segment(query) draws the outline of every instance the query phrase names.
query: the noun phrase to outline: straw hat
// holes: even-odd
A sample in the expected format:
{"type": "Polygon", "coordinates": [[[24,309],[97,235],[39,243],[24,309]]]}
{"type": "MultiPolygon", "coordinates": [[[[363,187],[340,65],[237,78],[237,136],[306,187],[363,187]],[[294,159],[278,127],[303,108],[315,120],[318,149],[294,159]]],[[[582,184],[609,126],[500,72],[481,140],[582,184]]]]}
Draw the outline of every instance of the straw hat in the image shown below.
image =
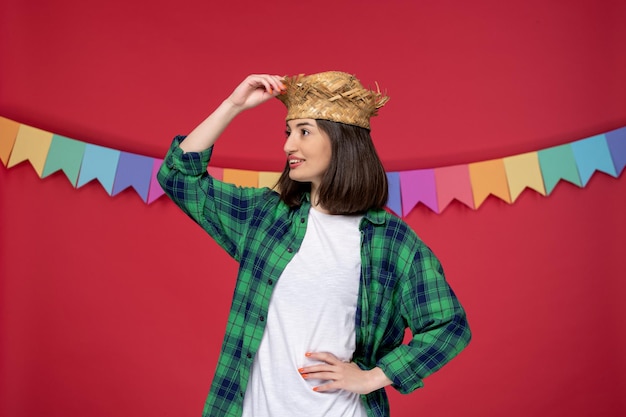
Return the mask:
{"type": "Polygon", "coordinates": [[[385,105],[390,98],[381,94],[377,84],[377,91],[365,89],[356,77],[347,73],[336,71],[330,71],[308,75],[300,75],[284,78],[283,82],[287,88],[286,93],[278,96],[288,109],[286,120],[309,118],[327,120],[362,127],[370,130],[370,118],[377,115],[377,110],[385,105]]]}

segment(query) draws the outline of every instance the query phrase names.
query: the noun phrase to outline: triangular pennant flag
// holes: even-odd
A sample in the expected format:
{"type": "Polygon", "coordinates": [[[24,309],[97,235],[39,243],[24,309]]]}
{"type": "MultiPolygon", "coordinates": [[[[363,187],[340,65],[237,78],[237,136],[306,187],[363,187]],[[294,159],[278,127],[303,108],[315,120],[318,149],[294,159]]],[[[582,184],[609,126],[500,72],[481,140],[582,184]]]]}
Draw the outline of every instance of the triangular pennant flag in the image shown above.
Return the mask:
{"type": "Polygon", "coordinates": [[[44,168],[42,178],[47,176],[59,170],[63,170],[70,183],[75,187],[77,181],[81,166],[86,144],[82,142],[57,135],[53,135],[52,140],[44,168]]]}
{"type": "Polygon", "coordinates": [[[259,172],[258,179],[258,187],[261,188],[266,187],[272,189],[275,187],[282,173],[274,172],[259,172]]]}
{"type": "Polygon", "coordinates": [[[605,135],[598,135],[571,143],[572,148],[577,165],[582,185],[586,185],[590,178],[596,170],[604,172],[617,178],[617,175],[606,140],[605,135]]]}
{"type": "Polygon", "coordinates": [[[476,209],[480,206],[490,194],[495,196],[509,203],[512,202],[510,197],[504,164],[502,158],[493,160],[485,161],[469,164],[469,170],[476,209]]]}
{"type": "Polygon", "coordinates": [[[51,143],[53,134],[49,132],[26,125],[20,125],[7,166],[9,168],[28,159],[40,177],[42,177],[43,170],[51,143]]]}
{"type": "Polygon", "coordinates": [[[234,184],[238,186],[245,187],[258,187],[258,172],[254,171],[243,170],[235,169],[223,169],[223,181],[225,182],[234,184]]]}
{"type": "Polygon", "coordinates": [[[154,159],[149,157],[131,153],[122,152],[119,158],[114,183],[112,195],[115,195],[127,188],[132,186],[141,197],[144,202],[147,202],[151,176],[154,163],[154,159]]]}
{"type": "Polygon", "coordinates": [[[118,161],[120,157],[120,151],[95,145],[87,144],[85,150],[78,181],[76,186],[80,187],[94,179],[97,179],[110,196],[112,193],[118,161]]]}
{"type": "Polygon", "coordinates": [[[626,165],[626,127],[625,127],[606,133],[605,135],[607,143],[613,162],[615,170],[618,176],[620,175],[626,165]]]}
{"type": "Polygon", "coordinates": [[[515,201],[526,187],[530,188],[543,195],[546,195],[538,159],[537,151],[508,157],[503,159],[507,180],[512,201],[515,201]]]}
{"type": "Polygon", "coordinates": [[[402,214],[402,206],[400,186],[400,177],[398,172],[394,172],[390,173],[386,173],[388,181],[388,198],[386,206],[399,216],[403,215],[402,214]]]}
{"type": "Polygon", "coordinates": [[[435,180],[435,174],[433,169],[424,169],[422,170],[404,171],[400,173],[401,198],[402,204],[402,213],[404,217],[420,202],[428,207],[433,211],[437,213],[439,212],[437,201],[437,192],[435,180]]]}
{"type": "Polygon", "coordinates": [[[224,169],[210,166],[208,168],[207,166],[207,171],[211,177],[212,177],[218,180],[222,181],[224,176],[224,169]]]}
{"type": "Polygon", "coordinates": [[[16,137],[20,127],[20,124],[16,122],[5,118],[0,116],[0,159],[5,166],[6,166],[9,160],[10,155],[14,145],[16,137]]]}
{"type": "Polygon", "coordinates": [[[155,159],[153,164],[150,183],[150,187],[148,195],[147,203],[150,204],[164,194],[164,192],[157,179],[157,174],[163,162],[163,159],[155,159]]]}
{"type": "Polygon", "coordinates": [[[469,169],[467,165],[457,165],[438,168],[434,170],[437,192],[437,202],[440,213],[455,199],[460,202],[473,209],[474,207],[474,200],[469,173],[469,169]]]}
{"type": "Polygon", "coordinates": [[[562,145],[538,151],[538,158],[544,182],[546,193],[549,195],[553,190],[561,179],[566,180],[580,187],[582,186],[572,148],[569,144],[562,145]]]}

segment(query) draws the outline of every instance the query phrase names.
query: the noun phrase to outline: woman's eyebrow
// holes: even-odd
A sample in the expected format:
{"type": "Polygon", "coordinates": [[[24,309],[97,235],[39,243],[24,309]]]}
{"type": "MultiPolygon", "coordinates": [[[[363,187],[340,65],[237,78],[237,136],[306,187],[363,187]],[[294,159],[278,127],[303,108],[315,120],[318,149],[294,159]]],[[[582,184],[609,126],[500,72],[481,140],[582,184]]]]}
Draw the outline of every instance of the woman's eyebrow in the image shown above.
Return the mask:
{"type": "Polygon", "coordinates": [[[312,123],[308,122],[301,122],[296,124],[296,127],[304,126],[308,126],[315,127],[312,123]]]}
{"type": "MultiPolygon", "coordinates": [[[[309,122],[299,122],[293,127],[294,129],[297,128],[304,126],[316,127],[313,123],[309,122]]],[[[286,129],[291,129],[290,125],[287,122],[286,127],[286,129]]]]}

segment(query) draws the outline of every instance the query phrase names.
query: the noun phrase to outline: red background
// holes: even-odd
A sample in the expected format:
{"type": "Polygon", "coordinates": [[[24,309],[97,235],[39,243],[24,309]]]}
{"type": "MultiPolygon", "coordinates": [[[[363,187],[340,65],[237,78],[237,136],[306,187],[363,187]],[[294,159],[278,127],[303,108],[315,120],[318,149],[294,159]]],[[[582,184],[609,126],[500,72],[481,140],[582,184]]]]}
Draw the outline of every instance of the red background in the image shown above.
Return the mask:
{"type": "MultiPolygon", "coordinates": [[[[162,158],[173,135],[190,131],[250,72],[292,74],[337,69],[354,73],[368,86],[377,81],[393,99],[373,122],[373,137],[388,171],[437,167],[502,157],[563,144],[626,125],[626,3],[621,0],[545,1],[374,1],[260,2],[153,1],[3,0],[0,7],[0,116],[89,143],[162,158]]],[[[27,162],[10,169],[0,166],[0,416],[199,416],[216,363],[237,265],[165,197],[147,206],[132,189],[111,198],[96,181],[75,190],[61,172],[41,180],[27,162]]],[[[626,414],[626,313],[624,271],[626,181],[597,172],[584,189],[562,182],[548,198],[527,189],[512,206],[491,197],[476,211],[455,202],[439,216],[420,205],[406,219],[441,258],[450,281],[467,309],[474,336],[470,347],[444,369],[426,380],[426,388],[405,397],[391,391],[393,416],[617,416],[626,414]]],[[[242,115],[220,140],[214,160],[217,166],[277,171],[282,168],[283,109],[278,100],[242,115]]]]}

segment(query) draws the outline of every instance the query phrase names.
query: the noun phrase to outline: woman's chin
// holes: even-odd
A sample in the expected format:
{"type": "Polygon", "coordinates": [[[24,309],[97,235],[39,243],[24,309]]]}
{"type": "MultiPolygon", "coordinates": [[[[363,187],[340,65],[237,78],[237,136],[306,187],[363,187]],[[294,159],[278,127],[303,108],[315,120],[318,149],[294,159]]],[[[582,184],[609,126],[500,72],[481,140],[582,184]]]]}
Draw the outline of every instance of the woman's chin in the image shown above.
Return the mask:
{"type": "Polygon", "coordinates": [[[301,182],[308,182],[302,175],[298,175],[298,173],[293,170],[292,169],[289,173],[289,178],[294,181],[301,182]]]}

